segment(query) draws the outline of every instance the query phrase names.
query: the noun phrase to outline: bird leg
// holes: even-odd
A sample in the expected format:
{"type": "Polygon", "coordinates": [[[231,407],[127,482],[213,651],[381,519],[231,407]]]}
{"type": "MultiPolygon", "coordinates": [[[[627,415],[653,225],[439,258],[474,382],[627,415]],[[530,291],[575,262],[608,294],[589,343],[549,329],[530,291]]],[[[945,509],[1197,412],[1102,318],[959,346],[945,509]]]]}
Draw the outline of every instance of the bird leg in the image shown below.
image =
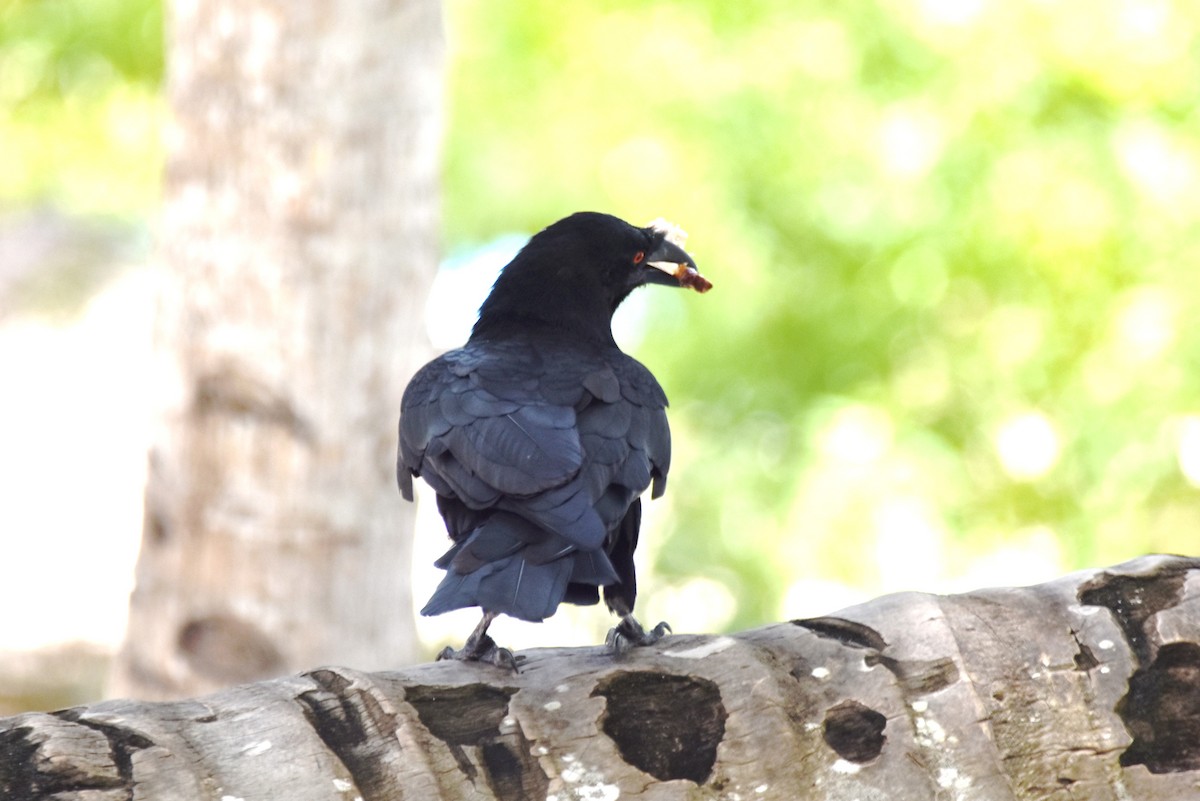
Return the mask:
{"type": "Polygon", "coordinates": [[[667,622],[659,622],[651,631],[646,631],[623,600],[616,598],[609,601],[610,609],[621,617],[620,623],[609,631],[606,638],[606,645],[614,656],[624,655],[631,648],[637,646],[648,646],[655,643],[672,630],[667,622]]]}
{"type": "Polygon", "coordinates": [[[524,659],[516,657],[511,650],[497,646],[493,639],[486,633],[489,626],[499,613],[485,610],[482,619],[468,638],[462,649],[456,650],[448,646],[441,651],[437,657],[438,661],[444,660],[475,661],[484,662],[519,673],[519,662],[524,659]]]}

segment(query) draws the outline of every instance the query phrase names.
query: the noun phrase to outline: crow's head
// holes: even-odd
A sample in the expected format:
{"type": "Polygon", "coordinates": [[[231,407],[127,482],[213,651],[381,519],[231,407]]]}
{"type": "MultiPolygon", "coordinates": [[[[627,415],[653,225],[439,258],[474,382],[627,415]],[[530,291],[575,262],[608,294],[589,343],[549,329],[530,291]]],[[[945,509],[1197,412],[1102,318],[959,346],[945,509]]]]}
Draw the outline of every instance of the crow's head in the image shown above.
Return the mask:
{"type": "Polygon", "coordinates": [[[554,223],[535,235],[503,270],[481,308],[474,336],[540,325],[563,328],[585,336],[600,336],[611,340],[611,316],[633,289],[649,283],[688,287],[703,293],[713,286],[696,270],[695,261],[681,248],[682,231],[660,221],[641,229],[613,216],[594,212],[579,212],[554,223]]]}

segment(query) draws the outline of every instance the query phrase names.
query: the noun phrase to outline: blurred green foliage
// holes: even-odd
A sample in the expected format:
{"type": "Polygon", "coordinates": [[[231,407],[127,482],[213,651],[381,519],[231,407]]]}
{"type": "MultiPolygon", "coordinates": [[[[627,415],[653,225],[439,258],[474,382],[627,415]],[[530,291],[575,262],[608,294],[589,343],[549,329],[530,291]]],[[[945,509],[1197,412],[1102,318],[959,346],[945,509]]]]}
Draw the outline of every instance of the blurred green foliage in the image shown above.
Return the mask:
{"type": "Polygon", "coordinates": [[[1200,332],[1187,321],[1200,319],[1200,5],[1164,0],[780,2],[611,2],[584,4],[451,0],[453,62],[446,219],[451,241],[540,225],[578,207],[608,209],[636,221],[666,215],[692,232],[690,249],[717,288],[703,298],[682,294],[650,300],[658,324],[638,349],[672,395],[677,452],[664,535],[648,542],[660,571],[682,583],[697,575],[724,583],[736,601],[731,628],[777,618],[824,578],[884,589],[943,587],[948,576],[977,576],[1014,561],[1033,581],[1063,569],[1122,560],[1149,551],[1195,551],[1200,528],[1200,332]]]}
{"type": "MultiPolygon", "coordinates": [[[[792,614],[829,580],[879,589],[942,588],[1015,564],[1031,581],[1068,568],[1119,561],[1148,551],[1195,552],[1200,516],[1200,329],[1187,322],[1200,316],[1200,5],[1179,0],[856,0],[835,4],[813,0],[526,2],[447,0],[451,54],[444,210],[447,245],[485,242],[506,231],[532,231],[577,208],[607,210],[637,222],[665,215],[692,232],[689,248],[717,288],[707,296],[660,292],[651,300],[652,328],[637,349],[673,397],[676,455],[667,507],[646,545],[661,576],[727,588],[729,612],[712,625],[739,627],[792,614]]],[[[158,7],[147,0],[25,1],[0,5],[1,199],[60,193],[88,209],[148,207],[160,150],[146,136],[160,114],[150,98],[161,68],[158,7]]]]}
{"type": "Polygon", "coordinates": [[[163,71],[162,4],[157,0],[0,0],[0,207],[40,202],[53,203],[79,213],[128,216],[146,213],[158,198],[162,161],[159,131],[163,116],[159,89],[163,71]]]}

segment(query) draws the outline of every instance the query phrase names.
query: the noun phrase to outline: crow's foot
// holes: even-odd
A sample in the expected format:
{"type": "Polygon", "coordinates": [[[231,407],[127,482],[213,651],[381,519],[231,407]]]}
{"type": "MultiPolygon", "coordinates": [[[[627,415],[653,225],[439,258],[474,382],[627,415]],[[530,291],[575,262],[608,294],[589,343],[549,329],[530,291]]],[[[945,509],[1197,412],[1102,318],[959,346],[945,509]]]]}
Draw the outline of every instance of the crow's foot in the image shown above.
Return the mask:
{"type": "Polygon", "coordinates": [[[485,634],[479,638],[470,637],[462,649],[456,650],[448,646],[438,654],[437,660],[475,661],[487,663],[503,669],[509,669],[516,673],[520,673],[519,664],[525,660],[524,656],[517,657],[511,650],[498,646],[490,636],[485,634]]]}
{"type": "Polygon", "coordinates": [[[618,656],[625,654],[633,647],[648,646],[657,642],[673,629],[665,622],[658,623],[654,628],[647,632],[637,620],[630,614],[623,617],[620,623],[609,631],[606,640],[606,645],[612,654],[618,656]]]}

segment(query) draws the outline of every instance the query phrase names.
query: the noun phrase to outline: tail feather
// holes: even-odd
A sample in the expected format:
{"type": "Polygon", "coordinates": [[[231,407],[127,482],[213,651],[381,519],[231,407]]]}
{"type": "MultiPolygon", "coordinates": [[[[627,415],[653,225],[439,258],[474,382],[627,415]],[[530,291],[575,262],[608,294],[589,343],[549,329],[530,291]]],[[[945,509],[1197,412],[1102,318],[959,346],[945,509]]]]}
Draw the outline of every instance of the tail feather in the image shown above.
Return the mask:
{"type": "Polygon", "coordinates": [[[573,555],[570,581],[574,583],[583,583],[597,585],[605,585],[617,583],[619,579],[615,569],[606,554],[600,550],[591,552],[577,552],[573,555]]]}
{"type": "Polygon", "coordinates": [[[486,566],[471,573],[461,574],[449,569],[425,606],[421,610],[422,615],[431,616],[462,608],[467,608],[479,605],[478,599],[480,582],[491,572],[492,566],[486,566]]]}
{"type": "Polygon", "coordinates": [[[478,597],[480,606],[491,611],[498,611],[520,619],[537,622],[552,615],[563,598],[571,573],[572,565],[570,559],[563,559],[543,564],[534,564],[518,555],[480,581],[478,597]]]}
{"type": "Polygon", "coordinates": [[[564,599],[577,603],[594,603],[597,596],[596,586],[617,584],[621,579],[618,570],[602,550],[579,550],[577,545],[515,514],[499,512],[491,516],[437,560],[436,565],[448,571],[420,614],[431,615],[474,606],[530,621],[540,621],[552,615],[564,599]]]}

